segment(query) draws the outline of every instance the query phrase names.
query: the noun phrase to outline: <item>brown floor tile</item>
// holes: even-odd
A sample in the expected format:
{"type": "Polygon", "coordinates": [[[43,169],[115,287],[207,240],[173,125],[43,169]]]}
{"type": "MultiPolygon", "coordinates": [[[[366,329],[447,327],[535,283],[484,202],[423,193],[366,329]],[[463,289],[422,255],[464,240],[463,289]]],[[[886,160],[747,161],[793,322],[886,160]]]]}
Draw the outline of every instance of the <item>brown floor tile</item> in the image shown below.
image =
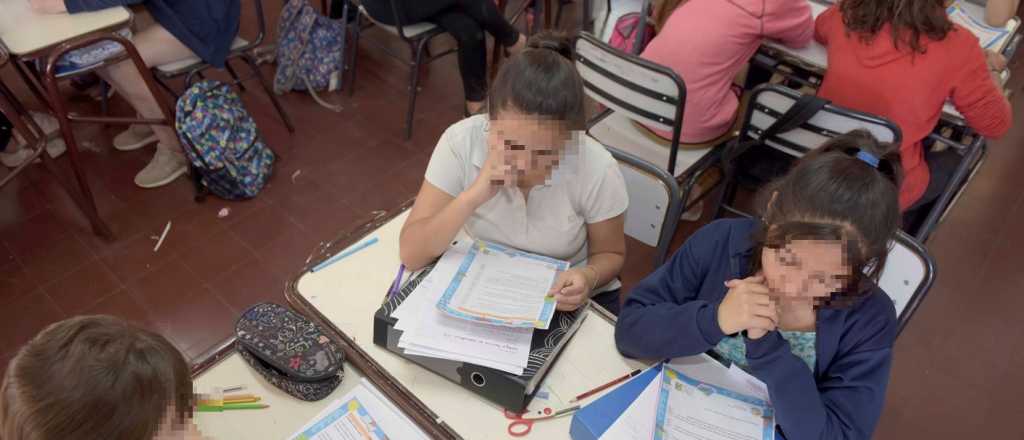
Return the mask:
{"type": "Polygon", "coordinates": [[[274,302],[280,304],[285,304],[284,294],[285,278],[270,268],[257,258],[253,258],[242,262],[239,266],[225,274],[211,284],[210,289],[223,300],[234,311],[235,315],[239,315],[253,305],[263,302],[274,302]]]}
{"type": "Polygon", "coordinates": [[[80,313],[82,315],[109,315],[121,318],[139,325],[144,328],[159,332],[161,331],[150,314],[144,307],[141,302],[126,289],[122,289],[104,298],[91,306],[80,313]]]}
{"type": "Polygon", "coordinates": [[[153,228],[144,233],[131,238],[120,240],[104,253],[100,255],[100,258],[122,282],[129,282],[137,279],[171,261],[175,256],[173,252],[169,252],[163,246],[173,247],[171,240],[175,240],[173,228],[159,251],[153,251],[158,240],[151,238],[161,233],[164,225],[160,225],[160,229],[153,228]]]}
{"type": "Polygon", "coordinates": [[[285,234],[297,226],[282,209],[274,205],[268,205],[237,222],[231,225],[230,230],[239,240],[251,249],[257,251],[264,249],[269,243],[285,234]]]}
{"type": "Polygon", "coordinates": [[[27,253],[18,257],[27,274],[36,280],[40,285],[44,285],[69,273],[96,258],[91,251],[73,235],[66,235],[57,242],[38,246],[27,253]]]}
{"type": "Polygon", "coordinates": [[[23,296],[4,307],[0,307],[0,346],[10,349],[15,349],[30,339],[37,333],[48,325],[65,318],[66,316],[49,297],[40,290],[23,296]]]}
{"type": "Polygon", "coordinates": [[[18,261],[11,259],[7,259],[3,265],[0,265],[0,307],[6,306],[10,302],[16,300],[22,296],[35,291],[38,287],[38,282],[27,273],[18,261]]]}
{"type": "Polygon", "coordinates": [[[162,333],[174,342],[190,358],[202,353],[231,334],[237,317],[235,312],[208,290],[199,294],[193,295],[166,309],[161,311],[158,320],[162,333]]]}
{"type": "Polygon", "coordinates": [[[62,311],[69,315],[75,315],[90,307],[104,298],[123,288],[121,283],[99,259],[93,259],[82,266],[63,277],[43,287],[47,294],[62,311]]]}
{"type": "Polygon", "coordinates": [[[250,249],[231,233],[224,232],[222,233],[215,233],[202,242],[182,251],[179,256],[180,260],[204,283],[211,282],[240,264],[243,261],[254,255],[250,249]]]}
{"type": "Polygon", "coordinates": [[[200,294],[208,294],[207,284],[201,280],[179,258],[173,258],[163,265],[137,279],[131,281],[126,284],[132,296],[145,308],[150,312],[155,320],[161,321],[160,315],[165,311],[192,296],[200,294]]]}
{"type": "Polygon", "coordinates": [[[329,239],[322,239],[302,231],[292,231],[286,235],[274,241],[265,249],[257,254],[258,259],[267,267],[276,272],[279,277],[286,280],[290,280],[296,276],[302,268],[306,266],[308,259],[322,246],[327,243],[329,239]]]}
{"type": "Polygon", "coordinates": [[[7,245],[10,252],[19,257],[27,254],[37,247],[53,243],[61,239],[68,234],[68,225],[62,222],[50,210],[45,210],[30,217],[27,217],[16,223],[8,225],[0,231],[0,237],[7,245]]]}

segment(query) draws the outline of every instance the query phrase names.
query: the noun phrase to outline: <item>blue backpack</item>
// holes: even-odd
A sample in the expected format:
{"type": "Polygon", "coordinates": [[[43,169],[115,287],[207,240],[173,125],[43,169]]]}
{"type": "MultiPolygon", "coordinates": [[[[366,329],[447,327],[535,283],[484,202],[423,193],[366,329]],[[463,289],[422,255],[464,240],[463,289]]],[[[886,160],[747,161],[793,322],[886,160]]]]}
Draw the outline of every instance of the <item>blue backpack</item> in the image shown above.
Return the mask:
{"type": "Polygon", "coordinates": [[[277,66],[274,81],[274,90],[278,95],[294,90],[307,90],[319,104],[334,111],[341,111],[341,105],[327,103],[316,93],[323,90],[330,91],[340,88],[343,77],[348,3],[344,5],[341,19],[334,20],[322,15],[305,0],[290,0],[284,7],[280,16],[276,57],[277,66]]]}
{"type": "Polygon", "coordinates": [[[211,80],[204,80],[193,85],[179,98],[176,108],[175,127],[185,153],[191,163],[191,170],[197,186],[197,201],[201,201],[207,190],[220,197],[229,200],[240,200],[255,197],[264,186],[271,174],[275,156],[260,138],[255,123],[244,107],[237,94],[226,84],[211,80]]]}

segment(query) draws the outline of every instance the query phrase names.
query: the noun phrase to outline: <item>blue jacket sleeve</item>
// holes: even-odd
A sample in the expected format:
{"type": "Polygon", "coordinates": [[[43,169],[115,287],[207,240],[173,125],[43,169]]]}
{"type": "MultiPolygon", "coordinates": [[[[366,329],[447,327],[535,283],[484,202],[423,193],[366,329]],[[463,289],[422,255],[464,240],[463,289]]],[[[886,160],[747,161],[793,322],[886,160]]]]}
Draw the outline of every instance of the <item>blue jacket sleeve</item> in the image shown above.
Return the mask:
{"type": "Polygon", "coordinates": [[[118,6],[124,6],[141,3],[145,0],[64,0],[66,9],[70,13],[75,13],[100,10],[118,6]]]}
{"type": "Polygon", "coordinates": [[[709,270],[707,258],[727,258],[728,227],[721,223],[711,223],[695,233],[669,261],[639,283],[628,296],[622,309],[616,325],[615,338],[618,349],[624,356],[649,359],[688,356],[703,353],[718,343],[724,336],[717,322],[718,303],[698,299],[699,293],[709,270]]]}
{"type": "Polygon", "coordinates": [[[857,323],[857,327],[871,329],[857,341],[841,349],[827,369],[817,381],[805,363],[790,351],[789,345],[778,332],[772,332],[757,340],[746,339],[748,361],[752,373],[767,385],[776,414],[776,419],[781,437],[786,440],[866,440],[871,438],[883,407],[890,369],[892,340],[895,333],[895,320],[880,314],[872,319],[857,323]]]}

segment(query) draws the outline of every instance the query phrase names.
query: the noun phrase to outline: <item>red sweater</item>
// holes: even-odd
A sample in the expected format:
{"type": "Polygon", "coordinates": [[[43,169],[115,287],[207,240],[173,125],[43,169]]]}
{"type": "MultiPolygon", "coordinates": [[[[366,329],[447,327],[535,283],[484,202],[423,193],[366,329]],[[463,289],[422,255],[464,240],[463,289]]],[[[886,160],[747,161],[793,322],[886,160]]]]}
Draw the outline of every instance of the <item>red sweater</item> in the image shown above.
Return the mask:
{"type": "Polygon", "coordinates": [[[936,126],[941,115],[943,105],[949,98],[973,130],[986,137],[997,138],[1006,133],[1011,126],[1012,118],[1009,104],[991,78],[985,55],[977,39],[971,32],[956,25],[944,40],[936,41],[921,37],[926,50],[924,54],[912,54],[908,48],[895,49],[890,28],[887,24],[869,43],[861,42],[859,37],[846,31],[839,11],[834,5],[816,19],[815,39],[827,47],[829,66],[818,94],[841,106],[885,117],[899,126],[902,132],[901,158],[905,174],[900,194],[900,209],[906,209],[922,196],[929,182],[929,171],[923,159],[922,141],[936,126]]]}

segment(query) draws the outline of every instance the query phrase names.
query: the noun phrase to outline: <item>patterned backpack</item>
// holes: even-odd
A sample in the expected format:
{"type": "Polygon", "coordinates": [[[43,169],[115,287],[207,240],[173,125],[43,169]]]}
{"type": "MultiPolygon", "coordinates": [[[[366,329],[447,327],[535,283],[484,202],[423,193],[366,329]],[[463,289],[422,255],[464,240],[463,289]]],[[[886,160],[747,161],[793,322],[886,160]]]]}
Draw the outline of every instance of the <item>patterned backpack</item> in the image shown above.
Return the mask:
{"type": "Polygon", "coordinates": [[[204,80],[193,85],[179,98],[176,109],[175,126],[178,136],[191,163],[193,176],[197,185],[197,200],[201,200],[207,190],[220,197],[229,200],[239,200],[255,197],[263,187],[270,176],[275,158],[274,154],[261,140],[254,121],[245,109],[237,94],[226,84],[211,80],[204,80]]]}
{"type": "Polygon", "coordinates": [[[344,69],[347,15],[349,2],[345,2],[341,19],[334,20],[321,15],[309,4],[308,0],[291,0],[283,7],[279,23],[279,33],[276,56],[277,66],[274,81],[274,90],[278,95],[294,90],[302,90],[309,91],[318,104],[335,111],[341,111],[341,106],[329,103],[320,98],[317,92],[323,90],[332,91],[340,88],[344,69]]]}

